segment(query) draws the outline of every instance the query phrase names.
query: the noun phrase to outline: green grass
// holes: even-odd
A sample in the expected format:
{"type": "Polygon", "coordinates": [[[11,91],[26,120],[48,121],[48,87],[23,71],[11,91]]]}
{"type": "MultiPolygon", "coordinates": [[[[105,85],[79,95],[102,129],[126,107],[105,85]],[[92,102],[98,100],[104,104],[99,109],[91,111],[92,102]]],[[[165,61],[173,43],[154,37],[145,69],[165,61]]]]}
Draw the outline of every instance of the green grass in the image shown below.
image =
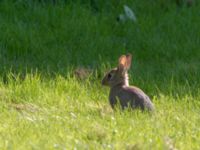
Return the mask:
{"type": "Polygon", "coordinates": [[[123,149],[178,149],[185,150],[192,149],[196,150],[200,149],[200,63],[200,25],[199,14],[200,5],[198,4],[189,8],[184,6],[178,7],[172,2],[136,0],[132,2],[124,0],[118,2],[113,0],[109,2],[105,1],[60,1],[55,6],[48,0],[41,2],[21,0],[1,0],[0,5],[0,110],[0,149],[123,149]],[[100,84],[105,71],[112,67],[115,67],[119,56],[128,52],[133,54],[133,62],[130,72],[130,82],[144,90],[151,98],[157,110],[152,114],[129,110],[122,112],[118,109],[115,113],[109,105],[108,98],[109,89],[100,84]],[[137,23],[128,22],[124,23],[117,23],[116,16],[123,12],[123,4],[130,6],[134,11],[137,17],[137,23]],[[93,72],[83,80],[76,79],[73,70],[78,67],[87,68],[93,72]]]}

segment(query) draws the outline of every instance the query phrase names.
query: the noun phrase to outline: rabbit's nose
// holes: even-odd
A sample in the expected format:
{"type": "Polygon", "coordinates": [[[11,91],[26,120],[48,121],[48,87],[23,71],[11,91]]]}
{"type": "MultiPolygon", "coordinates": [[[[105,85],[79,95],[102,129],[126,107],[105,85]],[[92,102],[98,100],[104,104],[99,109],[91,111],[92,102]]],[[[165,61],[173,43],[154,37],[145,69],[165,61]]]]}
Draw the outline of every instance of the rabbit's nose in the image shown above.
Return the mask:
{"type": "Polygon", "coordinates": [[[101,82],[102,85],[105,85],[105,80],[104,78],[101,82]]]}
{"type": "Polygon", "coordinates": [[[103,81],[102,79],[101,84],[104,85],[104,80],[103,81]]]}

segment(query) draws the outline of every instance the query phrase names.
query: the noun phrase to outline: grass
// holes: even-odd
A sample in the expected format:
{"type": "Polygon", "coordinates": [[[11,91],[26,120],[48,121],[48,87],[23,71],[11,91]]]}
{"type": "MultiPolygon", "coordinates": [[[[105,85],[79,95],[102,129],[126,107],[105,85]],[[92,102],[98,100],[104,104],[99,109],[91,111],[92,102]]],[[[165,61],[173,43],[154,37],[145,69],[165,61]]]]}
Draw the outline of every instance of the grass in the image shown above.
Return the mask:
{"type": "Polygon", "coordinates": [[[200,149],[200,79],[200,68],[199,37],[200,31],[199,8],[198,4],[189,8],[184,6],[177,7],[173,2],[165,2],[158,0],[154,2],[137,0],[131,2],[123,0],[118,3],[114,1],[107,2],[101,1],[82,1],[68,2],[60,1],[55,5],[47,1],[40,2],[34,1],[10,1],[1,0],[0,5],[0,102],[0,149],[182,149],[200,149]],[[108,89],[100,85],[104,72],[108,69],[115,66],[120,55],[128,52],[133,53],[133,64],[130,72],[130,82],[144,90],[151,98],[157,110],[152,114],[129,110],[122,112],[118,110],[114,113],[108,102],[108,89]],[[129,22],[121,23],[116,21],[116,16],[123,12],[123,4],[130,6],[135,12],[137,19],[136,23],[129,22]],[[92,72],[82,80],[76,78],[73,71],[77,68],[87,68],[92,72]]]}

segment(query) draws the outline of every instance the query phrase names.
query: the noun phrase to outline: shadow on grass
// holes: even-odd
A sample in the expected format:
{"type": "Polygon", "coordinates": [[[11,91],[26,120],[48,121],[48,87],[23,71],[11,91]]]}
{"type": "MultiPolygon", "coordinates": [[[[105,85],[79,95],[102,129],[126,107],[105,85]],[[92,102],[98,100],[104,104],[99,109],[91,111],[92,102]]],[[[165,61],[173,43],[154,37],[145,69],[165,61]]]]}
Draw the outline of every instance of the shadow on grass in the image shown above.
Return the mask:
{"type": "Polygon", "coordinates": [[[200,75],[199,61],[200,55],[199,50],[199,29],[200,23],[198,14],[200,6],[192,7],[189,12],[188,8],[183,8],[178,11],[172,8],[166,12],[156,6],[157,10],[146,5],[146,2],[138,2],[130,4],[134,9],[139,18],[139,22],[135,24],[129,22],[122,24],[116,22],[115,18],[121,11],[121,7],[112,8],[113,13],[101,11],[100,13],[95,13],[83,5],[40,5],[37,3],[32,3],[35,5],[22,5],[19,3],[1,3],[0,8],[1,15],[0,34],[0,74],[6,83],[11,72],[14,76],[20,74],[22,80],[28,74],[39,74],[45,78],[53,78],[58,75],[64,76],[73,75],[73,70],[80,67],[91,69],[94,73],[93,75],[99,82],[103,76],[104,71],[110,68],[110,66],[115,67],[119,56],[128,52],[133,54],[133,64],[130,73],[130,78],[131,82],[143,89],[152,96],[158,93],[166,93],[174,95],[178,93],[185,94],[190,93],[195,96],[199,91],[200,75]]]}

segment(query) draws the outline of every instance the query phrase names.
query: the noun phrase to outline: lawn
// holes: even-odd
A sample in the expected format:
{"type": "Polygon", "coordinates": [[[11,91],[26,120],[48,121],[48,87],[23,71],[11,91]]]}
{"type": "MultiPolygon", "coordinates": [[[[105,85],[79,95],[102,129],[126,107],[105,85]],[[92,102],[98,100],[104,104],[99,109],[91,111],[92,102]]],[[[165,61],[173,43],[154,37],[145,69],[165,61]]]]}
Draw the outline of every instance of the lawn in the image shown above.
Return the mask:
{"type": "Polygon", "coordinates": [[[165,2],[161,0],[151,1],[140,0],[104,1],[93,0],[89,1],[60,1],[54,5],[50,0],[39,1],[15,0],[0,0],[0,7],[0,127],[0,149],[18,149],[22,150],[33,149],[56,149],[60,150],[69,149],[132,149],[144,150],[149,149],[167,149],[196,150],[200,149],[200,48],[200,4],[196,3],[190,7],[184,5],[178,6],[172,1],[165,2]],[[151,97],[156,109],[153,113],[142,112],[138,110],[112,111],[108,101],[109,88],[101,86],[101,81],[106,71],[116,66],[119,56],[130,52],[133,56],[133,62],[129,72],[130,84],[140,87],[151,97]],[[134,12],[137,18],[136,23],[129,20],[125,22],[118,22],[116,18],[122,13],[124,4],[128,5],[134,12]],[[77,76],[76,71],[82,69],[84,73],[77,76]]]}

